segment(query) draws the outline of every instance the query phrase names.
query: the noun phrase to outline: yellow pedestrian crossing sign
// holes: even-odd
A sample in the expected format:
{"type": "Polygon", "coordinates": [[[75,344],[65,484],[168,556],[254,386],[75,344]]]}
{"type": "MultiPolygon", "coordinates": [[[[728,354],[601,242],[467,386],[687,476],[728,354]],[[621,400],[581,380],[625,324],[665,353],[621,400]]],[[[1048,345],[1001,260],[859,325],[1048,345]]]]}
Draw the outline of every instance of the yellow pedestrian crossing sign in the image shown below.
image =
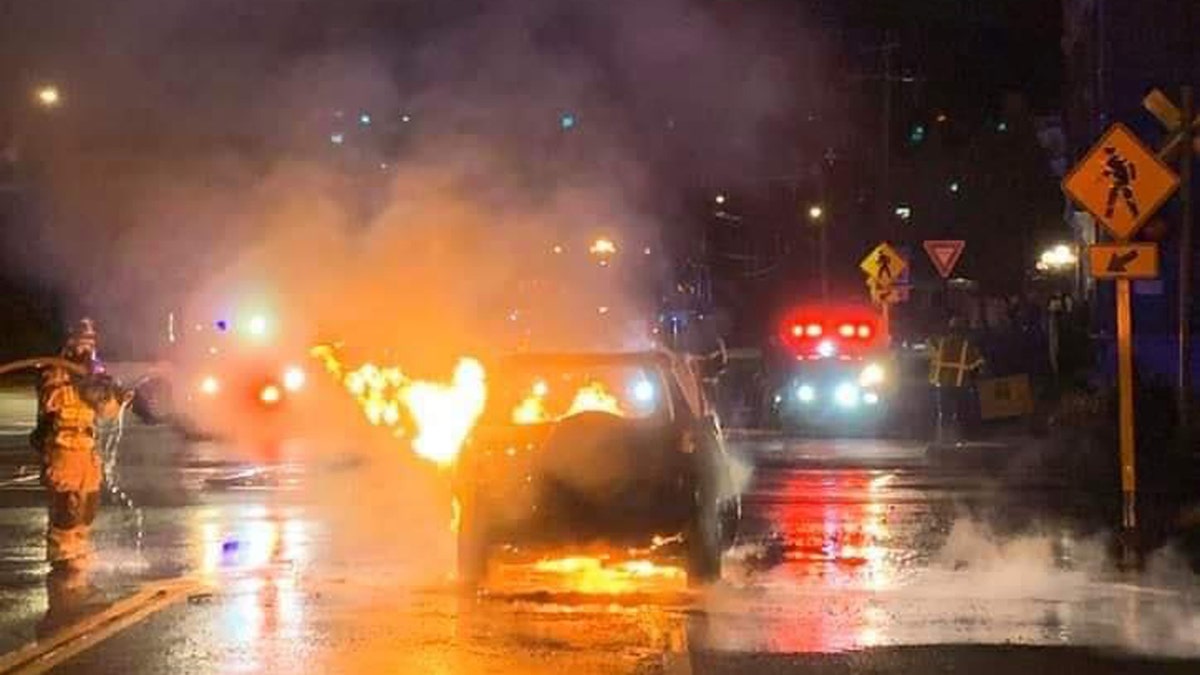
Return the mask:
{"type": "Polygon", "coordinates": [[[874,286],[892,286],[900,280],[907,268],[907,263],[902,255],[886,242],[882,242],[871,251],[860,263],[860,269],[868,276],[868,283],[874,286]]]}
{"type": "Polygon", "coordinates": [[[1065,178],[1062,184],[1064,192],[1085,208],[1119,240],[1128,240],[1154,213],[1178,186],[1178,176],[1139,141],[1133,133],[1123,125],[1115,123],[1065,178]]]}

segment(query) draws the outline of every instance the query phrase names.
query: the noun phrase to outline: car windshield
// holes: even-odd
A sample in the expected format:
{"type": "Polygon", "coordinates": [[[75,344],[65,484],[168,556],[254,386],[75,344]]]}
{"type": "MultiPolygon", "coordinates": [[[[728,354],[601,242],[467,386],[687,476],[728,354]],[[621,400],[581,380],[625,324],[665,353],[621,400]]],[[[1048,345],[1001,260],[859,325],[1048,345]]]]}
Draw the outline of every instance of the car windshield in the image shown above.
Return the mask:
{"type": "Polygon", "coordinates": [[[535,425],[549,423],[584,412],[597,411],[632,419],[648,419],[668,412],[665,383],[658,369],[648,364],[578,363],[540,362],[532,361],[512,365],[503,369],[489,391],[488,409],[484,417],[493,424],[535,425]]]}

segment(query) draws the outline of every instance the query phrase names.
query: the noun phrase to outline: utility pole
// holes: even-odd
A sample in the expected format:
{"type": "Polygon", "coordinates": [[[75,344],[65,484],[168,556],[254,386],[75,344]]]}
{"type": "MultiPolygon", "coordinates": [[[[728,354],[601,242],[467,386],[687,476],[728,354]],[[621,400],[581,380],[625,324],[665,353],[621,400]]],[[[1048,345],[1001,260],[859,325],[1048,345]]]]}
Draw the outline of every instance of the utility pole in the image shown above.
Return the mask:
{"type": "MultiPolygon", "coordinates": [[[[1191,382],[1190,333],[1192,277],[1191,272],[1193,218],[1192,201],[1192,171],[1194,147],[1193,140],[1196,136],[1196,127],[1194,92],[1189,83],[1181,87],[1182,109],[1182,145],[1180,173],[1181,191],[1181,250],[1179,308],[1179,334],[1180,348],[1178,390],[1178,421],[1186,441],[1190,443],[1191,382]]],[[[1190,58],[1184,58],[1182,82],[1188,83],[1200,70],[1200,59],[1193,50],[1190,58]]],[[[1184,36],[1193,35],[1194,19],[1194,3],[1184,2],[1184,36]]]]}
{"type": "Polygon", "coordinates": [[[836,156],[832,148],[828,148],[817,167],[820,201],[806,208],[809,224],[817,229],[819,282],[822,301],[828,303],[830,294],[829,271],[828,261],[829,255],[829,230],[834,209],[830,182],[836,156]]]}
{"type": "Polygon", "coordinates": [[[900,44],[892,39],[892,31],[888,30],[885,34],[885,40],[881,48],[884,68],[882,83],[883,88],[882,123],[882,152],[879,209],[879,222],[888,239],[894,243],[898,242],[894,218],[890,217],[889,209],[891,192],[890,185],[891,181],[890,164],[891,156],[892,114],[893,52],[900,44]]]}

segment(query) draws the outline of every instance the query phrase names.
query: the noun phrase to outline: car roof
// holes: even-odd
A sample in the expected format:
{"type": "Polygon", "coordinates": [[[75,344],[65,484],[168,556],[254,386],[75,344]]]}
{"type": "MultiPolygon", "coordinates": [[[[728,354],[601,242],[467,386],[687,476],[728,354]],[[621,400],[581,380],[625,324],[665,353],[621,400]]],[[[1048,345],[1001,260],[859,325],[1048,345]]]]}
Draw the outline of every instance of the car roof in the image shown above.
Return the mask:
{"type": "Polygon", "coordinates": [[[647,350],[632,352],[535,352],[511,354],[498,358],[498,364],[501,368],[510,367],[543,366],[558,367],[603,366],[657,366],[669,369],[671,362],[671,355],[666,351],[647,350]]]}
{"type": "MultiPolygon", "coordinates": [[[[669,381],[673,382],[681,400],[676,405],[685,405],[693,415],[699,415],[703,410],[703,393],[686,356],[679,353],[660,349],[628,352],[556,352],[511,354],[500,359],[499,364],[500,369],[534,367],[569,368],[595,366],[618,366],[655,367],[669,381]]],[[[670,398],[675,399],[677,395],[673,393],[670,398]]]]}

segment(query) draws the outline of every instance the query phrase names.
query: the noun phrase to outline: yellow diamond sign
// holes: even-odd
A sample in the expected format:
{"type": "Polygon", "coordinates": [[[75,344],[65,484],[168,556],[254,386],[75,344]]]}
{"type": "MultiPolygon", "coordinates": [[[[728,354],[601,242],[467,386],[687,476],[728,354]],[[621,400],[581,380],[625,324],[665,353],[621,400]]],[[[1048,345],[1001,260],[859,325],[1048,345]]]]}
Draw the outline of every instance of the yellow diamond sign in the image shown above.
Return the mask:
{"type": "Polygon", "coordinates": [[[1065,193],[1086,209],[1119,240],[1127,240],[1146,222],[1178,186],[1178,176],[1138,140],[1131,131],[1121,124],[1114,124],[1064,180],[1062,186],[1065,193]]]}
{"type": "Polygon", "coordinates": [[[869,280],[878,286],[889,286],[895,284],[902,276],[908,265],[902,255],[887,243],[883,242],[874,248],[860,263],[860,268],[867,276],[869,280]]]}

